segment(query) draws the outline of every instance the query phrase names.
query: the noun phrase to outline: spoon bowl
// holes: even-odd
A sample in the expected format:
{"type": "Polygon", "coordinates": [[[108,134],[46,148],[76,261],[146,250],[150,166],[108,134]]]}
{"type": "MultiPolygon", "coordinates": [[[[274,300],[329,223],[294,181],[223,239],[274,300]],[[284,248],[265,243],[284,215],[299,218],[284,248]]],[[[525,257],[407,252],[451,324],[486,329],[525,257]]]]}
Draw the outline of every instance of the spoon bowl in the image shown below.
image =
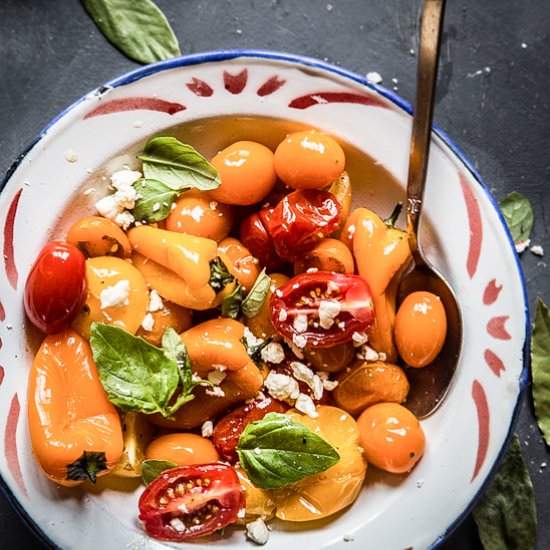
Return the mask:
{"type": "Polygon", "coordinates": [[[441,298],[447,317],[447,333],[444,345],[440,353],[430,365],[420,368],[410,368],[407,373],[411,388],[406,405],[417,417],[424,418],[436,410],[447,393],[459,361],[463,341],[462,319],[459,306],[453,290],[446,280],[425,258],[419,245],[418,230],[422,206],[429,154],[433,109],[445,0],[425,0],[423,6],[417,75],[417,85],[414,109],[407,189],[407,215],[409,243],[413,260],[412,267],[400,280],[397,296],[398,305],[410,293],[421,290],[430,292],[441,298]]]}

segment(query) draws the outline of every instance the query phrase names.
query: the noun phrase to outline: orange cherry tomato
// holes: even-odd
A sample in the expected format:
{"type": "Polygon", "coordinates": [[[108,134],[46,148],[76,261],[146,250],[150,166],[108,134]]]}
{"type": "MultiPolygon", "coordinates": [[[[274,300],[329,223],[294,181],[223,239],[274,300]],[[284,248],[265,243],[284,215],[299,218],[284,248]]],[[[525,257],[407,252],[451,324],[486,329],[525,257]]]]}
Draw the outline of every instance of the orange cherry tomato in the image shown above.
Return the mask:
{"type": "Polygon", "coordinates": [[[189,190],[181,195],[175,202],[175,206],[166,220],[165,226],[168,230],[211,239],[219,241],[225,238],[230,232],[233,220],[233,213],[232,208],[213,199],[208,192],[197,190],[189,190]]]}
{"type": "Polygon", "coordinates": [[[213,443],[208,439],[193,433],[171,433],[159,437],[152,441],[147,447],[145,451],[145,458],[159,460],[170,461],[180,466],[211,463],[219,461],[219,456],[213,443]]]}
{"type": "Polygon", "coordinates": [[[345,154],[340,145],[329,135],[313,130],[291,133],[280,143],[275,152],[274,158],[275,168],[278,177],[288,186],[295,189],[321,188],[330,184],[341,175],[345,167],[345,154]]]}
{"type": "Polygon", "coordinates": [[[421,458],[424,452],[425,442],[425,436],[419,421],[408,409],[396,403],[379,403],[369,407],[362,412],[357,421],[359,432],[359,444],[363,449],[368,462],[379,468],[392,473],[402,473],[409,472],[421,458]]]}
{"type": "Polygon", "coordinates": [[[122,229],[111,220],[98,216],[91,216],[80,219],[72,225],[67,234],[67,241],[71,244],[77,247],[89,257],[112,255],[126,258],[130,256],[132,250],[128,238],[122,229]]]}
{"type": "Polygon", "coordinates": [[[242,244],[239,240],[232,237],[228,237],[219,243],[218,250],[223,252],[231,262],[227,266],[229,271],[234,275],[242,286],[245,294],[251,289],[260,272],[259,260],[253,256],[247,247],[242,244]]]}
{"type": "Polygon", "coordinates": [[[221,180],[221,186],[209,192],[212,198],[227,204],[250,205],[261,201],[272,189],[276,181],[276,175],[273,162],[273,152],[264,145],[250,141],[239,141],[219,152],[211,161],[212,165],[218,170],[221,180]]]}
{"type": "Polygon", "coordinates": [[[439,297],[429,292],[417,291],[407,296],[400,306],[396,316],[394,333],[396,345],[400,355],[407,365],[414,367],[423,367],[432,363],[442,349],[446,338],[447,324],[445,309],[439,297]]]}

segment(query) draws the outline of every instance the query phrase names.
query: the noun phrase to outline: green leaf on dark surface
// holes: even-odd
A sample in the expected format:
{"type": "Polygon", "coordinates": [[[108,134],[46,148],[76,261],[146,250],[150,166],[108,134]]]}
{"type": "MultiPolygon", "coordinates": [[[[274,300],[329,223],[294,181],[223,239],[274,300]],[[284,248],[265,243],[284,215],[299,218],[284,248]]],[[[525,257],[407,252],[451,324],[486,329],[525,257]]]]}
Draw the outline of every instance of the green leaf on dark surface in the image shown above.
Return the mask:
{"type": "Polygon", "coordinates": [[[143,154],[139,155],[139,159],[143,161],[143,172],[146,178],[160,181],[174,190],[181,190],[191,188],[196,188],[200,190],[209,190],[216,189],[220,184],[220,178],[216,169],[199,153],[190,145],[185,144],[173,137],[161,137],[151,138],[145,148],[143,154]]]}
{"type": "Polygon", "coordinates": [[[181,54],[177,38],[162,11],[150,0],[82,0],[82,4],[104,36],[116,47],[131,59],[143,63],[150,63],[171,58],[181,54]]]}
{"type": "Polygon", "coordinates": [[[151,459],[147,459],[142,462],[142,480],[145,485],[147,485],[150,483],[163,472],[169,469],[173,468],[178,465],[170,461],[151,459]]]}
{"type": "Polygon", "coordinates": [[[172,189],[159,181],[151,179],[141,179],[133,184],[138,196],[134,207],[131,212],[135,219],[140,222],[150,223],[162,221],[167,218],[171,211],[172,204],[181,192],[172,189]]]}
{"type": "Polygon", "coordinates": [[[500,208],[510,230],[513,239],[515,243],[526,241],[530,236],[534,220],[534,215],[530,201],[523,195],[517,192],[512,192],[499,203],[500,208]]]}
{"type": "Polygon", "coordinates": [[[174,411],[169,403],[177,388],[180,378],[178,364],[161,349],[137,337],[118,327],[93,322],[91,329],[90,343],[101,382],[111,402],[122,410],[152,414],[157,412],[165,416],[170,416],[174,411]]]}
{"type": "Polygon", "coordinates": [[[241,307],[243,314],[247,317],[252,317],[258,314],[269,292],[271,281],[270,277],[266,273],[264,268],[259,275],[251,289],[243,301],[241,307]]]}
{"type": "Polygon", "coordinates": [[[237,284],[232,292],[228,295],[223,298],[221,304],[221,316],[230,318],[235,319],[238,317],[242,301],[242,286],[239,284],[237,284]]]}
{"type": "Polygon", "coordinates": [[[278,488],[326,470],[338,462],[340,458],[336,450],[322,438],[300,423],[295,421],[288,415],[276,413],[269,413],[261,420],[248,424],[239,439],[237,450],[241,466],[246,472],[251,481],[258,487],[266,489],[278,488]]]}
{"type": "Polygon", "coordinates": [[[535,413],[539,427],[547,444],[550,445],[550,311],[544,302],[539,297],[536,307],[536,315],[531,338],[532,393],[533,397],[535,413]]]}
{"type": "Polygon", "coordinates": [[[526,466],[522,456],[518,437],[514,436],[509,450],[497,474],[488,489],[482,497],[473,512],[473,516],[478,528],[479,535],[485,550],[534,550],[536,546],[536,534],[537,528],[536,509],[533,486],[526,466]]]}

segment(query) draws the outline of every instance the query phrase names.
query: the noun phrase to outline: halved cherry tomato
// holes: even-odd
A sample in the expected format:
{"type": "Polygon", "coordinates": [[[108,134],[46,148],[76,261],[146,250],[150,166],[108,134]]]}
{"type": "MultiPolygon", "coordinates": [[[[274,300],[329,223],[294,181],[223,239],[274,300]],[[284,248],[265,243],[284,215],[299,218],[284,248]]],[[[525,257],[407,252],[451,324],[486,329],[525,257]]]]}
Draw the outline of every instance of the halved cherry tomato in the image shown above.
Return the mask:
{"type": "Polygon", "coordinates": [[[260,215],[264,210],[260,210],[258,213],[254,213],[246,217],[242,222],[240,228],[240,239],[243,243],[250,251],[254,257],[258,258],[261,265],[266,267],[267,271],[274,271],[278,270],[282,263],[275,251],[273,241],[264,224],[260,215]]]}
{"type": "Polygon", "coordinates": [[[160,540],[175,541],[179,542],[210,534],[236,521],[238,514],[245,504],[243,494],[237,474],[231,466],[219,462],[199,465],[177,467],[165,471],[148,485],[139,500],[139,517],[143,522],[147,534],[160,540]]]}
{"type": "Polygon", "coordinates": [[[264,396],[249,403],[238,407],[222,418],[215,426],[212,436],[212,440],[216,448],[222,459],[234,463],[239,459],[235,450],[239,439],[246,426],[251,422],[261,420],[267,413],[274,412],[283,413],[289,408],[286,405],[267,396],[264,396]]]}
{"type": "Polygon", "coordinates": [[[78,313],[86,298],[87,287],[85,258],[82,252],[71,244],[60,242],[49,242],[42,249],[30,272],[26,282],[24,294],[24,304],[27,315],[33,324],[42,331],[48,334],[57,333],[69,326],[78,313]]]}
{"type": "Polygon", "coordinates": [[[355,275],[319,271],[314,273],[306,273],[295,276],[282,285],[272,296],[270,301],[273,324],[278,332],[301,347],[308,346],[321,348],[333,346],[351,340],[354,332],[363,332],[374,321],[374,312],[371,292],[365,280],[355,275]]]}

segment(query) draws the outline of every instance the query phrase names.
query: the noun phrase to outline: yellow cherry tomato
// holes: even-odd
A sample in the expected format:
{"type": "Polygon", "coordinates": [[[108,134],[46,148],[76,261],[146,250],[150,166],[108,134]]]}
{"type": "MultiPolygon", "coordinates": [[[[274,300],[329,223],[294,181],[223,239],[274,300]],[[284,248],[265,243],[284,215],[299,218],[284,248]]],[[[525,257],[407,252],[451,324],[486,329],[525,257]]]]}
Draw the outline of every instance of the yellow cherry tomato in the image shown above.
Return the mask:
{"type": "Polygon", "coordinates": [[[331,238],[327,238],[318,242],[312,249],[307,252],[299,259],[294,263],[294,273],[297,274],[305,272],[311,268],[315,268],[321,271],[329,271],[339,273],[353,274],[355,269],[353,256],[349,248],[342,241],[331,238]]]}
{"type": "Polygon", "coordinates": [[[396,316],[394,333],[396,345],[400,355],[407,365],[414,367],[423,367],[432,363],[443,347],[447,331],[447,323],[445,309],[439,297],[429,292],[423,291],[417,291],[407,296],[400,306],[396,316]]]}
{"type": "Polygon", "coordinates": [[[231,207],[215,200],[206,192],[198,190],[189,190],[181,195],[177,200],[175,206],[166,220],[165,226],[168,230],[211,239],[219,241],[225,238],[230,232],[233,220],[233,212],[231,207]]]}
{"type": "Polygon", "coordinates": [[[250,141],[239,141],[220,151],[211,161],[212,165],[218,170],[221,180],[221,185],[216,189],[208,192],[212,198],[227,204],[244,205],[250,205],[261,201],[272,189],[276,181],[276,175],[273,160],[273,152],[264,145],[250,141]]]}
{"type": "Polygon", "coordinates": [[[208,439],[193,433],[171,433],[159,437],[152,441],[147,447],[145,451],[145,459],[151,459],[169,461],[181,466],[210,463],[219,461],[219,456],[212,442],[208,439]]]}
{"type": "Polygon", "coordinates": [[[129,262],[113,256],[100,256],[86,260],[86,275],[88,283],[88,294],[81,312],[74,320],[72,326],[82,337],[89,338],[91,322],[101,322],[106,324],[118,326],[133,334],[138,330],[145,316],[148,302],[148,293],[145,281],[141,273],[129,262]]]}
{"type": "Polygon", "coordinates": [[[345,167],[345,154],[340,145],[329,135],[313,130],[291,133],[280,143],[275,152],[274,159],[277,176],[288,186],[295,189],[321,188],[330,184],[341,175],[345,167]]]}
{"type": "Polygon", "coordinates": [[[408,409],[396,403],[379,403],[369,407],[362,412],[357,421],[359,432],[359,442],[369,463],[391,473],[402,473],[409,472],[421,458],[424,452],[425,442],[425,436],[419,421],[408,409]]]}
{"type": "Polygon", "coordinates": [[[317,406],[319,416],[315,419],[302,414],[295,410],[291,410],[287,414],[323,438],[335,448],[340,456],[340,460],[333,466],[325,471],[278,490],[270,492],[277,505],[276,516],[284,520],[298,522],[320,519],[331,515],[352,504],[360,492],[366,472],[367,465],[358,445],[359,430],[356,421],[344,411],[336,407],[328,406],[317,406]]]}

